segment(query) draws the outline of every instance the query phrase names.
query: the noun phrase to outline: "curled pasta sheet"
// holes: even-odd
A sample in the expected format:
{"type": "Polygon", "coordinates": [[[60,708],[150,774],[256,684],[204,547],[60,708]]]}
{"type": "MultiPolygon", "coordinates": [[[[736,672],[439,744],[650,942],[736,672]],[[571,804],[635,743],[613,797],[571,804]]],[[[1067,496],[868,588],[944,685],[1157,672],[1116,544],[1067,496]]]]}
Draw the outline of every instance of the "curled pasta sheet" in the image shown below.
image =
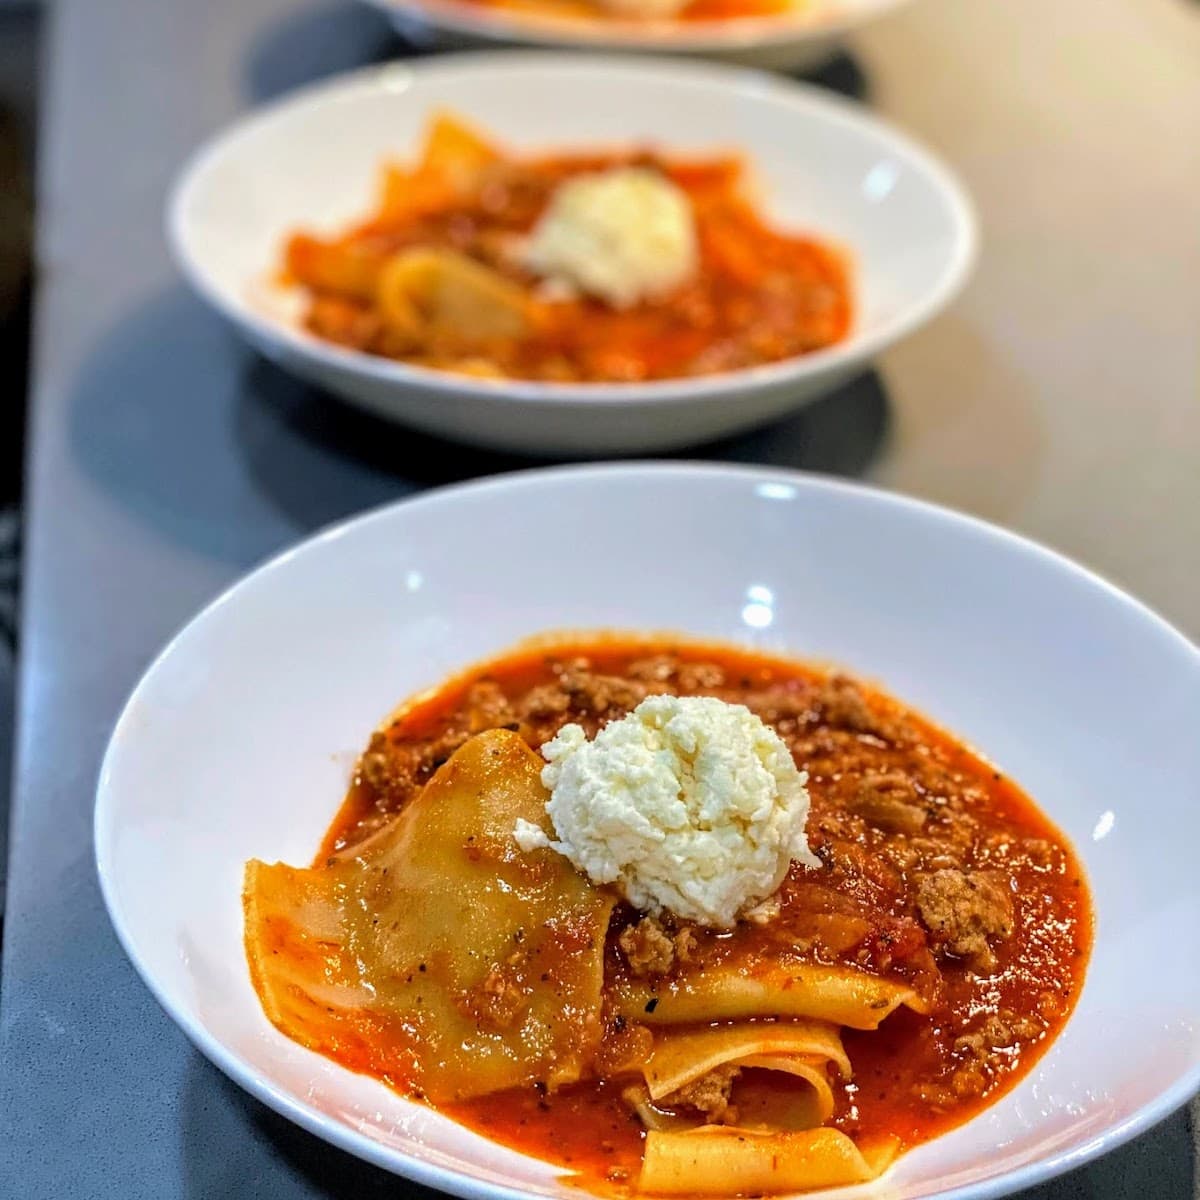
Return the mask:
{"type": "Polygon", "coordinates": [[[850,1078],[851,1068],[836,1027],[815,1020],[772,1023],[742,1023],[721,1027],[684,1031],[666,1031],[656,1035],[652,1052],[643,1069],[648,1089],[653,1099],[659,1099],[723,1065],[765,1065],[757,1060],[770,1059],[774,1063],[795,1059],[835,1065],[842,1078],[850,1078]]]}
{"type": "MultiPolygon", "coordinates": [[[[516,311],[515,297],[525,298],[521,289],[477,263],[475,274],[461,268],[462,256],[448,255],[459,261],[440,271],[397,271],[395,263],[407,256],[388,252],[386,238],[364,237],[360,229],[328,239],[301,233],[290,238],[286,252],[287,270],[297,281],[318,292],[361,302],[379,302],[381,314],[394,332],[413,333],[415,302],[433,303],[435,333],[464,311],[469,318],[482,311],[484,324],[503,324],[502,334],[507,337],[517,316],[522,320],[518,333],[524,329],[525,310],[516,311]],[[447,300],[438,289],[448,281],[447,300]]],[[[382,218],[392,222],[416,219],[441,210],[480,186],[489,168],[501,159],[501,153],[473,129],[443,113],[432,122],[420,160],[413,169],[393,163],[384,167],[380,201],[382,218]]]]}
{"type": "Polygon", "coordinates": [[[719,1069],[737,1067],[741,1070],[733,1084],[732,1099],[738,1114],[737,1125],[742,1128],[803,1129],[821,1124],[833,1114],[834,1100],[829,1075],[831,1067],[845,1080],[852,1072],[836,1028],[825,1023],[798,1021],[773,1023],[746,1022],[715,1028],[661,1031],[656,1035],[652,1052],[642,1068],[646,1085],[628,1088],[626,1097],[648,1129],[675,1130],[698,1127],[703,1119],[683,1111],[674,1111],[674,1094],[719,1069]],[[795,1087],[779,1087],[778,1076],[789,1075],[795,1087]],[[773,1083],[767,1073],[776,1075],[773,1083]]]}
{"type": "Polygon", "coordinates": [[[426,340],[431,337],[453,338],[458,344],[470,345],[496,338],[517,338],[530,328],[531,302],[523,289],[489,268],[455,251],[432,247],[402,250],[386,262],[379,277],[377,299],[383,318],[396,333],[426,340]]]}
{"type": "Polygon", "coordinates": [[[501,160],[503,154],[484,135],[456,115],[444,111],[436,114],[429,128],[419,169],[432,173],[442,173],[459,191],[467,191],[478,184],[481,176],[489,166],[501,160]]]}
{"type": "Polygon", "coordinates": [[[810,1019],[862,1030],[873,1030],[901,1004],[921,1013],[928,1012],[928,1005],[908,984],[876,977],[851,968],[809,963],[787,963],[749,971],[740,964],[709,966],[661,984],[639,979],[622,980],[614,989],[613,1008],[628,1019],[655,1026],[767,1017],[810,1019]]]}
{"type": "MultiPolygon", "coordinates": [[[[785,1065],[773,1064],[766,1070],[753,1069],[752,1063],[732,1083],[731,1102],[737,1115],[735,1127],[742,1130],[772,1131],[813,1129],[823,1124],[832,1113],[833,1101],[825,1064],[815,1061],[807,1063],[793,1057],[785,1065]],[[767,1073],[774,1070],[782,1071],[798,1086],[780,1087],[778,1074],[773,1078],[767,1073]]],[[[706,1124],[705,1118],[686,1109],[665,1107],[654,1101],[645,1085],[640,1082],[624,1088],[622,1095],[645,1129],[651,1131],[684,1131],[698,1129],[706,1124]]]]}
{"type": "Polygon", "coordinates": [[[877,1178],[893,1160],[899,1148],[899,1138],[883,1138],[858,1145],[841,1131],[829,1128],[771,1133],[761,1133],[724,1127],[707,1126],[686,1132],[648,1132],[638,1188],[640,1192],[662,1195],[696,1195],[727,1196],[807,1190],[865,1182],[877,1178]]]}
{"type": "Polygon", "coordinates": [[[386,166],[383,178],[381,205],[384,212],[394,218],[413,216],[438,209],[454,198],[469,192],[480,184],[487,169],[502,158],[501,152],[480,133],[455,116],[444,112],[438,114],[431,123],[419,161],[412,170],[398,163],[386,166]]]}
{"type": "Polygon", "coordinates": [[[269,1019],[290,1037],[397,1083],[419,1089],[437,1103],[535,1083],[555,1086],[579,1079],[590,1066],[599,1039],[604,938],[613,902],[550,850],[521,853],[510,835],[517,818],[544,823],[545,791],[539,780],[540,761],[516,734],[497,730],[474,737],[454,754],[399,816],[367,842],[310,870],[254,861],[247,865],[244,894],[246,945],[254,981],[269,1019]]]}

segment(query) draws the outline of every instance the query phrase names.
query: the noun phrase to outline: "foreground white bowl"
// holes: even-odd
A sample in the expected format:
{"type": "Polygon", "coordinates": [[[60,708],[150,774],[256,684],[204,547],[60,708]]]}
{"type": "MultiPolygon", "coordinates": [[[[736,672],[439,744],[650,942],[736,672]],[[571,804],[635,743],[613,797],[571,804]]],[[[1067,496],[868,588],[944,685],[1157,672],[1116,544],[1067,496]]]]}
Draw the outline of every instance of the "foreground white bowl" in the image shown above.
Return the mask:
{"type": "Polygon", "coordinates": [[[1087,866],[1097,907],[1096,944],[1082,998],[1063,1035],[1017,1088],[970,1123],[904,1156],[878,1186],[839,1192],[840,1197],[997,1196],[1081,1163],[1144,1129],[1185,1100],[1200,1085],[1200,956],[1184,952],[1200,926],[1196,781],[1200,776],[1200,652],[1141,605],[1070,562],[1013,535],[935,507],[846,484],[776,472],[682,465],[531,472],[437,492],[333,528],[260,569],[198,616],[152,665],[117,724],[102,770],[95,817],[98,872],[120,940],[155,995],[206,1056],[267,1104],[335,1144],[398,1173],[465,1197],[578,1196],[549,1167],[499,1147],[286,1039],[266,1022],[250,984],[241,941],[240,878],[248,857],[306,863],[340,803],[356,752],[399,699],[528,634],[559,627],[675,630],[840,662],[883,683],[980,747],[1024,785],[1073,841],[1087,866]]]}
{"type": "Polygon", "coordinates": [[[895,0],[799,0],[792,10],[765,17],[702,22],[667,19],[651,21],[622,20],[611,17],[567,18],[549,13],[507,10],[461,0],[365,0],[388,17],[403,35],[424,27],[438,30],[458,45],[496,44],[566,46],[608,51],[697,55],[776,69],[811,67],[829,57],[849,32],[905,2],[895,0]]]}
{"type": "Polygon", "coordinates": [[[170,204],[167,229],[176,258],[190,281],[265,355],[308,380],[377,413],[459,440],[527,452],[593,454],[660,449],[710,439],[779,416],[863,370],[874,355],[927,320],[954,296],[974,259],[975,235],[971,210],[957,182],[924,151],[844,101],[763,75],[714,65],[541,54],[487,54],[376,68],[301,92],[241,122],[197,154],[181,177],[170,204]],[[517,147],[608,145],[650,140],[680,152],[742,148],[755,164],[769,211],[785,226],[812,230],[848,245],[856,257],[858,308],[856,327],[840,345],[786,362],[711,377],[645,384],[561,385],[468,379],[342,349],[306,334],[286,298],[268,287],[286,234],[300,226],[334,230],[368,211],[381,159],[413,151],[431,110],[453,108],[517,147]]]}

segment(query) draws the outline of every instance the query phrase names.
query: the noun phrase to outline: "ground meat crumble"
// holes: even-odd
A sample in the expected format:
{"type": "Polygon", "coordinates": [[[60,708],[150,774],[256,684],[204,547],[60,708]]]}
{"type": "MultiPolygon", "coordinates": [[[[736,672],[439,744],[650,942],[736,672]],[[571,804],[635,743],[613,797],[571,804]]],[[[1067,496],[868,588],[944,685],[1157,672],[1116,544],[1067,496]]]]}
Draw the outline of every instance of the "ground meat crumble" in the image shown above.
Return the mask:
{"type": "Polygon", "coordinates": [[[616,941],[634,977],[642,977],[668,974],[677,961],[687,963],[696,945],[696,936],[690,926],[682,925],[670,930],[654,917],[646,916],[622,930],[616,941]]]}
{"type": "Polygon", "coordinates": [[[737,1108],[731,1102],[732,1085],[740,1073],[738,1066],[722,1065],[662,1098],[660,1104],[670,1109],[691,1109],[700,1113],[707,1124],[736,1124],[738,1117],[737,1108]]]}
{"type": "Polygon", "coordinates": [[[935,943],[950,953],[966,959],[974,968],[984,971],[995,969],[996,959],[991,940],[1008,938],[1013,932],[1012,899],[1003,884],[987,873],[946,868],[921,878],[917,884],[916,906],[923,922],[933,936],[935,943]]]}

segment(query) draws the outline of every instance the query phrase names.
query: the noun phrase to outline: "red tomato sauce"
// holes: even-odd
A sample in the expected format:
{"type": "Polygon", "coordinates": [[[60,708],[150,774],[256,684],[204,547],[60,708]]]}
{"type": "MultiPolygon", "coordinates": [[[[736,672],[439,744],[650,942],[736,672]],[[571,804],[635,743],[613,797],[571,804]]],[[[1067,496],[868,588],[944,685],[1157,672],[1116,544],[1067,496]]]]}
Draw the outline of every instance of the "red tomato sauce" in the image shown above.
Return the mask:
{"type": "MultiPolygon", "coordinates": [[[[1017,785],[970,748],[876,688],[815,667],[725,646],[597,639],[525,648],[472,670],[411,701],[373,738],[317,860],[368,835],[411,799],[441,762],[472,734],[497,725],[515,729],[536,748],[568,721],[581,722],[590,735],[652,693],[704,694],[747,705],[778,732],[810,779],[809,843],[825,864],[819,872],[793,866],[781,890],[781,915],[765,926],[740,925],[729,935],[695,928],[695,961],[755,964],[783,954],[847,965],[908,983],[931,1004],[928,1016],[900,1007],[875,1032],[842,1031],[855,1076],[837,1087],[833,1125],[854,1137],[892,1133],[910,1148],[971,1117],[1014,1085],[1035,1063],[1064,1026],[1081,989],[1093,933],[1090,899],[1080,864],[1065,838],[1017,785]],[[1011,909],[1005,934],[970,952],[930,929],[929,876],[986,878],[1003,892],[1011,909]]],[[[535,1090],[489,1096],[450,1108],[451,1115],[487,1136],[580,1174],[580,1181],[593,1188],[624,1189],[636,1176],[644,1133],[613,1082],[597,1079],[549,1093],[535,1090]]],[[[606,982],[630,970],[615,941],[637,915],[619,908],[608,937],[606,982]]]]}

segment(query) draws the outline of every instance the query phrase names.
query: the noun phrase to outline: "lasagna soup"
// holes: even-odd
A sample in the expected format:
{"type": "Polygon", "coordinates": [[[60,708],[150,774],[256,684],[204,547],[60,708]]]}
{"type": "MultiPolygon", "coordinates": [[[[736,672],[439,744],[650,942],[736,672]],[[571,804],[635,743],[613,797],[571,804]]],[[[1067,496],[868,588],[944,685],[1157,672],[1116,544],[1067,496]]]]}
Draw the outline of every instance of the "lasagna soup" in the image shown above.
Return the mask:
{"type": "Polygon", "coordinates": [[[349,793],[311,867],[249,862],[244,887],[246,950],[266,1016],[287,1035],[507,1145],[556,1164],[591,1191],[673,1195],[748,1195],[844,1184],[876,1178],[899,1153],[971,1117],[1026,1073],[1066,1022],[1080,989],[1091,941],[1090,897],[1069,843],[1014,782],[959,741],[879,689],[838,673],[727,646],[601,637],[525,645],[411,700],[365,746],[349,793]]]}
{"type": "Polygon", "coordinates": [[[435,118],[417,163],[385,165],[377,212],[334,237],[298,231],[286,245],[283,280],[303,289],[305,326],[313,334],[343,346],[425,367],[479,377],[562,383],[635,382],[704,375],[764,364],[828,347],[846,336],[851,318],[849,270],[843,252],[816,239],[776,229],[761,215],[751,197],[745,164],[738,157],[674,158],[653,150],[584,150],[540,156],[518,156],[491,143],[453,116],[435,118]]]}

